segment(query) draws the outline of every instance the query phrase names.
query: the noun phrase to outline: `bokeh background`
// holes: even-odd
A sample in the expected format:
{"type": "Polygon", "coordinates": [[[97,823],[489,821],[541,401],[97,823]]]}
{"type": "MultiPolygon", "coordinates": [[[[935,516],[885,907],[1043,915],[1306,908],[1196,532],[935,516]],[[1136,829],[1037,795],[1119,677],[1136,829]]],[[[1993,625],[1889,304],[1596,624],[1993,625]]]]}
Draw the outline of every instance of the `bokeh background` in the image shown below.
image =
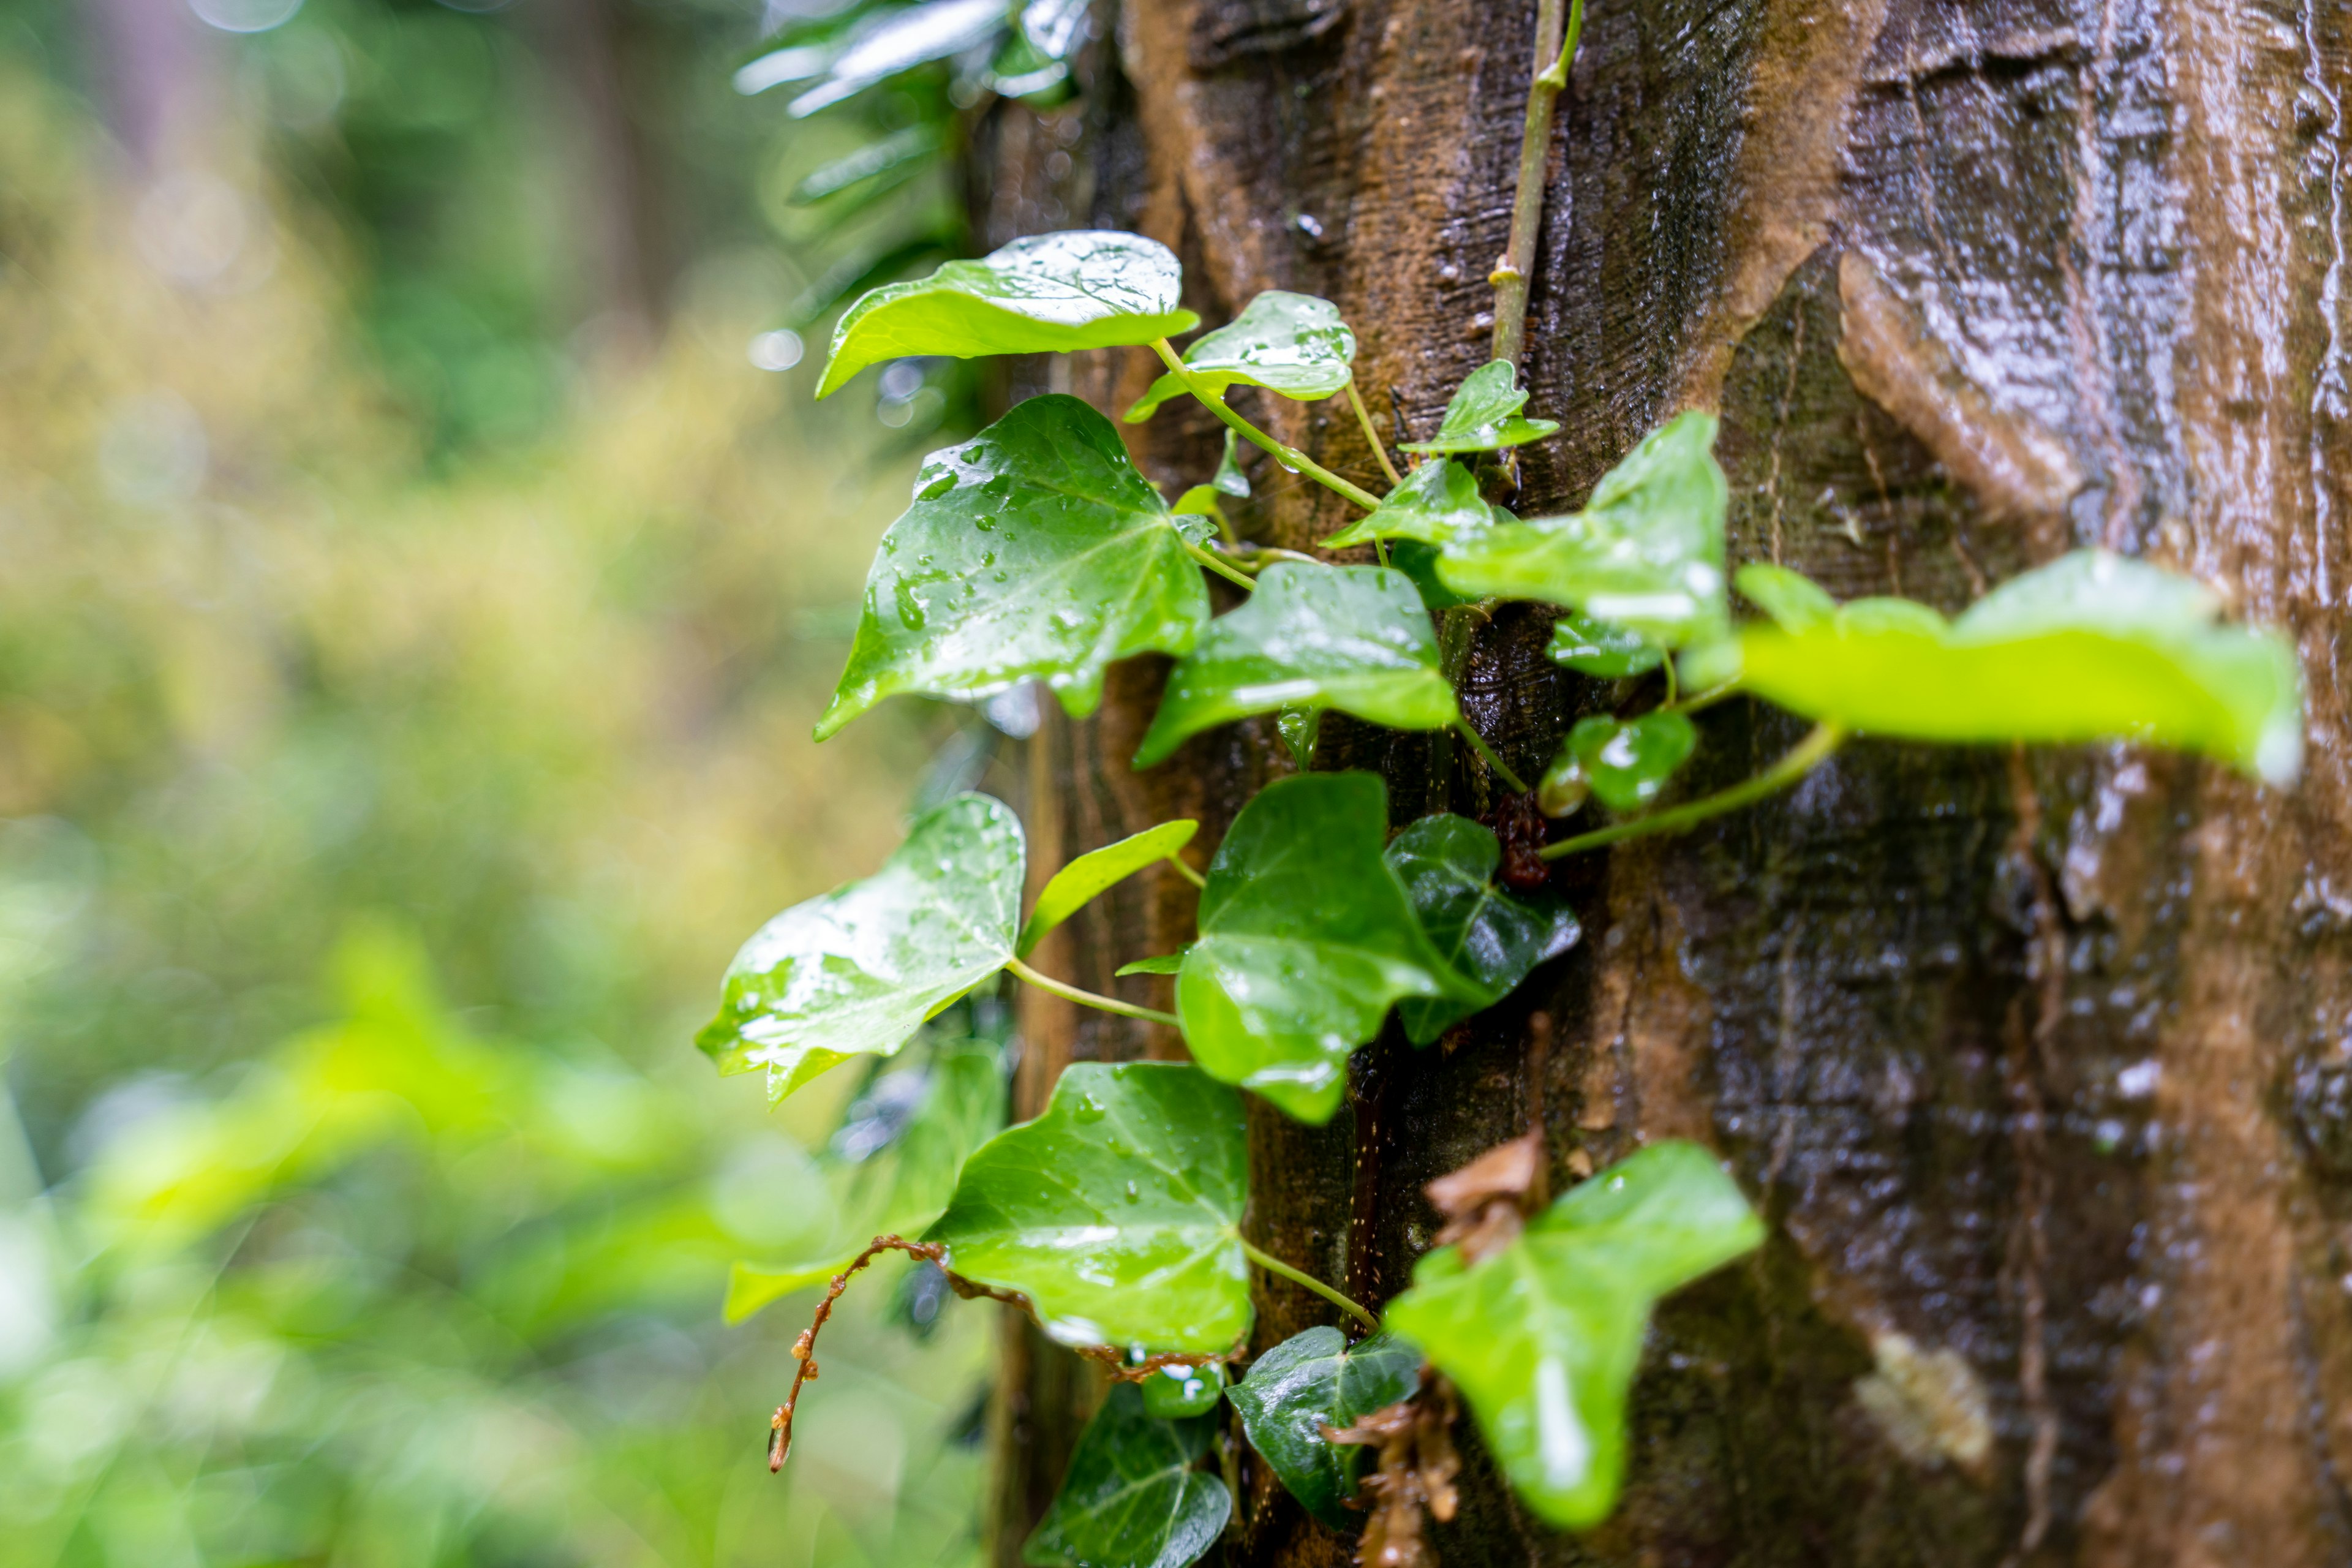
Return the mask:
{"type": "MultiPolygon", "coordinates": [[[[919,800],[1004,777],[1003,743],[982,714],[899,702],[820,750],[807,737],[838,668],[865,564],[922,453],[970,424],[960,367],[900,364],[820,406],[811,400],[825,314],[851,289],[963,245],[956,117],[1003,78],[1001,35],[796,118],[760,45],[857,21],[754,0],[0,0],[0,1563],[13,1565],[934,1564],[971,1559],[988,1317],[887,1268],[836,1318],[792,1468],[772,1480],[761,1452],[805,1295],[730,1327],[720,1312],[730,1262],[804,1255],[857,1218],[923,1089],[922,1049],[877,1079],[845,1070],[772,1114],[752,1079],[719,1079],[690,1044],[734,947],[776,909],[872,868],[919,800]]],[[[1007,1048],[988,1008],[946,1021],[1007,1048]]]]}

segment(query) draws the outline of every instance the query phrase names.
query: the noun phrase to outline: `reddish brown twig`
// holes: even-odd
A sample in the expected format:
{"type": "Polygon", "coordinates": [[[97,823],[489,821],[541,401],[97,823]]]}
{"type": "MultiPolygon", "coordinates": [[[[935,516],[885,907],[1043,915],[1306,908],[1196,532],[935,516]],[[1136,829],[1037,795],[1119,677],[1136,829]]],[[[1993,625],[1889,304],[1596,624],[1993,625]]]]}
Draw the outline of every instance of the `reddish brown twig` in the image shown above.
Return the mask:
{"type": "MultiPolygon", "coordinates": [[[[769,1460],[772,1474],[780,1471],[789,1452],[794,1412],[803,1384],[820,1376],[814,1354],[814,1341],[852,1278],[883,1252],[896,1250],[939,1265],[948,1253],[943,1244],[911,1243],[896,1235],[878,1237],[839,1274],[834,1277],[816,1308],[812,1323],[797,1339],[791,1352],[798,1363],[788,1397],[772,1416],[769,1460]]],[[[959,1283],[950,1274],[950,1284],[959,1283]]]]}
{"type": "Polygon", "coordinates": [[[1130,1361],[1126,1352],[1112,1345],[1076,1346],[1076,1353],[1103,1366],[1114,1382],[1141,1382],[1170,1366],[1197,1367],[1212,1363],[1234,1362],[1246,1352],[1246,1338],[1236,1342],[1233,1349],[1223,1353],[1162,1352],[1130,1361]]]}

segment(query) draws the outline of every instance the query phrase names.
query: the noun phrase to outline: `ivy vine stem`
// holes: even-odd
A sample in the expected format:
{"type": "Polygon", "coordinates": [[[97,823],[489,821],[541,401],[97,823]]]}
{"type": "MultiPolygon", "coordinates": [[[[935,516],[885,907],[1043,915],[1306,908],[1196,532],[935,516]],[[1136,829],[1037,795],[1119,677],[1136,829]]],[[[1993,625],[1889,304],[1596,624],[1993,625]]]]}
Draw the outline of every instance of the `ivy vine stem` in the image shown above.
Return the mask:
{"type": "Polygon", "coordinates": [[[1252,1262],[1269,1272],[1300,1286],[1340,1308],[1360,1321],[1369,1329],[1377,1331],[1380,1325],[1374,1315],[1362,1306],[1328,1284],[1285,1263],[1243,1238],[1240,1243],[1245,1257],[1252,1262]]]}
{"type": "Polygon", "coordinates": [[[1170,856],[1166,860],[1181,876],[1197,889],[1205,890],[1207,884],[1206,877],[1179,857],[1170,856]]]}
{"type": "Polygon", "coordinates": [[[1529,786],[1506,764],[1490,746],[1466,721],[1457,719],[1454,727],[1501,779],[1517,794],[1528,794],[1529,786]]]}
{"type": "Polygon", "coordinates": [[[1404,482],[1390,457],[1351,376],[1346,387],[1347,397],[1380,467],[1392,488],[1404,482]]]}
{"type": "Polygon", "coordinates": [[[1302,453],[1262,431],[1225,405],[1220,391],[1207,385],[1163,336],[1150,345],[1186,389],[1230,428],[1273,457],[1284,466],[1317,480],[1368,511],[1377,510],[1381,503],[1377,497],[1317,464],[1302,453]]]}
{"type": "Polygon", "coordinates": [[[1253,578],[1228,563],[1213,552],[1188,540],[1183,540],[1184,547],[1194,559],[1208,569],[1234,583],[1244,589],[1254,591],[1256,584],[1253,578]]]}
{"type": "Polygon", "coordinates": [[[1848,734],[1835,721],[1824,721],[1772,766],[1737,785],[1693,802],[1571,837],[1549,846],[1538,853],[1547,861],[1631,838],[1682,831],[1709,818],[1739,809],[1796,783],[1834,752],[1848,734]]]}
{"type": "Polygon", "coordinates": [[[1531,284],[1529,276],[1539,235],[1544,197],[1544,178],[1555,105],[1581,31],[1582,0],[1571,0],[1563,29],[1563,0],[1539,0],[1534,56],[1537,62],[1527,107],[1511,228],[1507,247],[1489,278],[1496,292],[1491,358],[1519,363],[1524,346],[1525,318],[1531,284]]]}
{"type": "Polygon", "coordinates": [[[1181,1020],[1174,1015],[1139,1006],[1070,985],[1049,977],[1015,958],[1008,961],[1004,968],[1023,981],[1071,1002],[1101,1011],[1173,1027],[1181,1027],[1181,1020]]]}

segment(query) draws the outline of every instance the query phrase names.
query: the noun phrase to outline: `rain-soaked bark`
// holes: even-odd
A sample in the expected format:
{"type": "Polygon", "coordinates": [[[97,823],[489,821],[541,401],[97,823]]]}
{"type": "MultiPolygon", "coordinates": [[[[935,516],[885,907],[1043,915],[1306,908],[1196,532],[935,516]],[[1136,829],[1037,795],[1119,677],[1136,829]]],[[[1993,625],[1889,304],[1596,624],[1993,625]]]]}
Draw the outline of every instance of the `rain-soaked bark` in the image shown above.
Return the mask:
{"type": "MultiPolygon", "coordinates": [[[[2344,269],[2352,10],[2338,0],[1593,0],[1553,137],[1527,348],[1533,407],[1567,428],[1525,456],[1517,510],[1568,508],[1647,430],[1687,405],[1720,410],[1733,559],[1785,561],[1846,595],[1900,592],[1955,610],[1990,584],[2078,544],[2103,543],[2205,576],[2296,639],[2310,683],[2310,763],[2293,792],[2265,792],[2212,765],[2114,748],[2010,753],[1857,742],[1792,794],[1675,840],[1634,842],[1561,866],[1587,939],[1442,1047],[1415,1051],[1393,1031],[1356,1058],[1349,1104],[1319,1131],[1252,1104],[1253,1238],[1374,1302],[1402,1289],[1435,1222],[1421,1184],[1541,1116],[1555,1188],[1660,1136],[1695,1137],[1721,1153],[1773,1226],[1766,1249],[1667,1303],[1636,1385],[1632,1478],[1616,1519],[1584,1539],[1545,1532],[1499,1489],[1470,1439],[1463,1516],[1433,1535],[1449,1564],[2346,1564],[2352,1557],[2352,784],[2336,651],[2351,570],[2344,269]],[[1553,1021],[1549,1053],[1530,1055],[1534,1010],[1553,1021]]],[[[1366,398],[1400,433],[1429,434],[1450,388],[1485,357],[1533,46],[1533,0],[1135,0],[1112,7],[1083,113],[999,115],[987,128],[986,238],[1080,224],[1140,229],[1179,249],[1195,308],[1214,323],[1270,286],[1328,296],[1358,331],[1366,398]]],[[[1029,813],[1039,868],[1158,820],[1196,815],[1210,847],[1250,792],[1291,768],[1268,722],[1208,733],[1149,774],[1128,770],[1165,662],[1117,668],[1099,719],[1042,732],[1029,813]]],[[[1650,701],[1651,691],[1570,676],[1541,657],[1549,611],[1512,605],[1476,636],[1465,705],[1516,768],[1538,769],[1574,716],[1650,701]]],[[[1000,1563],[1045,1502],[1092,1383],[1016,1328],[998,1418],[1000,1563]]],[[[1043,963],[1081,984],[1166,1007],[1168,981],[1110,972],[1189,938],[1190,889],[1142,877],[1063,930],[1043,963]]],[[[1397,818],[1491,805],[1476,760],[1331,719],[1316,766],[1380,769],[1397,818]]],[[[1174,1037],[1030,996],[1024,1113],[1070,1059],[1180,1055],[1174,1037]]],[[[1232,1562],[1295,1568],[1348,1558],[1259,1467],[1245,1475],[1232,1562]]],[[[1692,792],[1752,773],[1799,738],[1787,716],[1734,702],[1705,712],[1692,792]]],[[[1370,484],[1376,469],[1342,403],[1297,405],[1240,391],[1237,404],[1338,471],[1370,484]]],[[[1300,547],[1340,526],[1344,503],[1260,463],[1247,531],[1300,547]]],[[[1166,486],[1205,478],[1216,427],[1173,406],[1129,436],[1145,469],[1166,486]]],[[[1015,369],[1016,395],[1050,375],[1116,412],[1157,368],[1139,352],[1015,369]]],[[[1333,1314],[1318,1300],[1262,1278],[1257,1349],[1333,1314]]]]}

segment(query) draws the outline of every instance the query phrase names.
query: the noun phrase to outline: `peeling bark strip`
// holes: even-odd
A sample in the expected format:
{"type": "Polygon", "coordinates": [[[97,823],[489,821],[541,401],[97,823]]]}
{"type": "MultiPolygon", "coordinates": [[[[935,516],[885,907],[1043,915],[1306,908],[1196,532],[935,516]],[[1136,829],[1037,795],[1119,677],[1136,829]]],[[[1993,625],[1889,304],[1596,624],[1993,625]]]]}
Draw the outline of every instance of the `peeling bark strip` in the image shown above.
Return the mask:
{"type": "MultiPolygon", "coordinates": [[[[1426,1538],[1446,1563],[2316,1568],[2352,1557],[2352,751],[2337,656],[2352,576],[2347,105],[2352,102],[2352,7],[2310,0],[2210,7],[2161,0],[1593,0],[1553,133],[1522,374],[1561,437],[1521,450],[1522,513],[1572,506],[1643,432],[1687,403],[1720,408],[1734,563],[1777,556],[1847,595],[1899,591],[1951,608],[2059,549],[2101,542],[2203,574],[2302,639],[2315,718],[2307,779],[2284,799],[2189,763],[2111,751],[2006,755],[1855,743],[1790,795],[1678,839],[1633,843],[1556,872],[1589,936],[1444,1051],[1386,1039],[1358,1056],[1356,1109],[1315,1130],[1253,1107],[1251,1239],[1376,1303],[1398,1291],[1444,1222],[1422,1186],[1543,1120],[1553,1189],[1668,1133],[1708,1142],[1777,1224],[1766,1252],[1665,1305],[1637,1384],[1632,1481],[1618,1517],[1583,1541],[1549,1535],[1513,1507],[1465,1426],[1456,1516],[1426,1538]]],[[[1359,331],[1365,401],[1419,437],[1490,345],[1488,268],[1506,244],[1533,45],[1534,0],[1102,0],[1087,107],[1046,122],[1014,106],[982,127],[986,242],[1071,224],[1139,229],[1175,246],[1211,323],[1274,286],[1328,296],[1359,331]]],[[[1147,775],[1127,771],[1165,666],[1118,666],[1101,715],[1085,726],[1050,715],[1032,756],[1031,838],[1071,855],[1178,815],[1214,839],[1248,795],[1291,766],[1269,721],[1205,734],[1147,775]]],[[[1015,1325],[997,1410],[996,1563],[1013,1564],[1099,1379],[1015,1325]]],[[[1514,769],[1539,769],[1573,718],[1624,700],[1544,659],[1547,614],[1508,605],[1468,648],[1465,703],[1514,769]]],[[[1113,979],[1112,952],[1166,952],[1191,936],[1192,894],[1172,877],[1126,883],[1055,934],[1052,972],[1147,1006],[1168,1005],[1163,978],[1113,979]]],[[[1316,765],[1381,770],[1401,819],[1443,807],[1484,816],[1483,771],[1333,717],[1316,765]]],[[[1027,995],[1024,1115],[1069,1059],[1173,1054],[1161,1032],[1027,995]]],[[[1230,1562],[1275,1568],[1342,1564],[1353,1550],[1247,1464],[1230,1562]]],[[[1241,394],[1237,405],[1337,473],[1374,483],[1378,467],[1347,408],[1241,394]]],[[[1796,741],[1792,721],[1728,703],[1707,712],[1694,795],[1741,778],[1796,741]]],[[[1295,548],[1340,526],[1341,504],[1254,459],[1246,532],[1295,548]]],[[[1174,408],[1129,437],[1149,475],[1181,486],[1211,471],[1217,427],[1174,408]]],[[[1118,409],[1155,373],[1143,353],[1091,356],[1063,387],[1118,409]]],[[[1256,1350],[1331,1314],[1306,1291],[1263,1279],[1256,1350]]]]}

